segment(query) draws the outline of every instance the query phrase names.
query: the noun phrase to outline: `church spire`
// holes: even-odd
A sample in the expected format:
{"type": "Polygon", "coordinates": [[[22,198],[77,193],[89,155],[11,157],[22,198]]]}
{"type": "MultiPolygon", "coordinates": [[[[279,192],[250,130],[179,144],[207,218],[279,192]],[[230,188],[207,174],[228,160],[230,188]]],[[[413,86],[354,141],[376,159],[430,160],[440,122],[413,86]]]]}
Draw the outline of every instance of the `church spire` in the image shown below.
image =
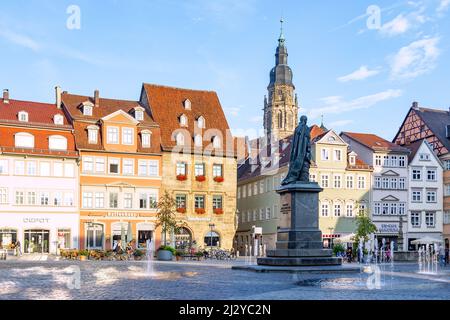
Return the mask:
{"type": "Polygon", "coordinates": [[[285,38],[283,32],[283,25],[284,21],[282,17],[280,20],[280,35],[278,40],[279,44],[279,46],[284,46],[285,38]]]}

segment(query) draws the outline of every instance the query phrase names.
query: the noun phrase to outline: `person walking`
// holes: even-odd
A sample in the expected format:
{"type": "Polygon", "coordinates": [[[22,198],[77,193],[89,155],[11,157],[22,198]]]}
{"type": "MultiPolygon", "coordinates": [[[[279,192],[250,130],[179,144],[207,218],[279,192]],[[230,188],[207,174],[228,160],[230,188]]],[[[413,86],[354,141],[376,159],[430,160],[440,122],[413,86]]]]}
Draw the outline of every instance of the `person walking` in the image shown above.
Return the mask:
{"type": "Polygon", "coordinates": [[[448,264],[449,264],[449,250],[448,246],[445,250],[445,263],[448,264]]]}
{"type": "Polygon", "coordinates": [[[439,252],[438,250],[439,257],[439,261],[440,267],[445,267],[445,251],[444,246],[440,245],[439,246],[439,252]]]}
{"type": "Polygon", "coordinates": [[[15,242],[15,246],[16,256],[20,256],[18,257],[22,256],[21,244],[19,240],[18,240],[15,242]]]}

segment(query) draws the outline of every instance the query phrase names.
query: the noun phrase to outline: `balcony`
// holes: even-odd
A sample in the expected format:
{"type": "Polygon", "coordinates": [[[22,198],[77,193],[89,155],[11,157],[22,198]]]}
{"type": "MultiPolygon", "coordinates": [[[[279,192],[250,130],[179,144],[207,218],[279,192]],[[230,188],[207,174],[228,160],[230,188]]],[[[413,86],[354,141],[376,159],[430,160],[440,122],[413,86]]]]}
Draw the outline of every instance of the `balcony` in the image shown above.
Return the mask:
{"type": "Polygon", "coordinates": [[[74,158],[78,158],[78,153],[77,151],[67,150],[55,150],[45,149],[29,148],[7,147],[0,147],[0,153],[19,154],[26,154],[40,156],[38,155],[44,156],[67,157],[74,158]]]}

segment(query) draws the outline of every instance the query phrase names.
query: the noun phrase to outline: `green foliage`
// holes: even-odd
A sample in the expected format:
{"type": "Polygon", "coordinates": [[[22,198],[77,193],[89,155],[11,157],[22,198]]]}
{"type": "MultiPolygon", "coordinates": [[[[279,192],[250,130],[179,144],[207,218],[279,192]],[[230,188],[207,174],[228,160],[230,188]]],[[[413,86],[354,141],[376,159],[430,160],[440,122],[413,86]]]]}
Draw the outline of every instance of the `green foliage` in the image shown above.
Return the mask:
{"type": "Polygon", "coordinates": [[[171,251],[174,256],[176,253],[176,249],[170,246],[166,245],[162,245],[158,250],[162,250],[171,251]]]}
{"type": "Polygon", "coordinates": [[[139,257],[143,256],[144,254],[144,252],[142,250],[136,249],[133,253],[134,256],[139,257]]]}
{"type": "Polygon", "coordinates": [[[355,242],[356,246],[355,247],[357,248],[361,237],[364,238],[365,242],[369,240],[369,235],[377,232],[377,228],[375,224],[373,223],[369,217],[368,213],[362,213],[357,216],[356,220],[357,230],[356,228],[355,242]]]}
{"type": "Polygon", "coordinates": [[[333,246],[333,254],[336,255],[339,253],[345,252],[345,248],[343,244],[339,243],[338,243],[333,246]]]}
{"type": "Polygon", "coordinates": [[[157,222],[156,227],[162,226],[163,241],[165,247],[167,244],[167,233],[173,230],[175,232],[185,224],[180,221],[176,220],[176,200],[170,195],[168,191],[165,191],[164,195],[160,199],[158,203],[157,222]]]}
{"type": "Polygon", "coordinates": [[[80,256],[87,256],[85,257],[89,256],[89,251],[87,250],[80,250],[79,253],[80,256]]]}
{"type": "Polygon", "coordinates": [[[204,253],[200,251],[199,251],[194,254],[198,257],[203,257],[204,255],[204,253]]]}

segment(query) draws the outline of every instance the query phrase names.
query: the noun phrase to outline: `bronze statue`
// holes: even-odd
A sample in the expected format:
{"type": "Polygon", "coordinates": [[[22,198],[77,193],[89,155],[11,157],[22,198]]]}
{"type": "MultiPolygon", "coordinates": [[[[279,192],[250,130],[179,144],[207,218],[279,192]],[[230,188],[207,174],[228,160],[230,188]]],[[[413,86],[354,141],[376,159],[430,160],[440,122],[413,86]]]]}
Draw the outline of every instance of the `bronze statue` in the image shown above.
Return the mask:
{"type": "Polygon", "coordinates": [[[285,185],[294,184],[298,182],[309,182],[309,172],[311,161],[310,129],[307,125],[307,116],[301,116],[299,124],[295,130],[291,146],[289,169],[288,173],[286,177],[282,182],[281,185],[285,185]]]}

